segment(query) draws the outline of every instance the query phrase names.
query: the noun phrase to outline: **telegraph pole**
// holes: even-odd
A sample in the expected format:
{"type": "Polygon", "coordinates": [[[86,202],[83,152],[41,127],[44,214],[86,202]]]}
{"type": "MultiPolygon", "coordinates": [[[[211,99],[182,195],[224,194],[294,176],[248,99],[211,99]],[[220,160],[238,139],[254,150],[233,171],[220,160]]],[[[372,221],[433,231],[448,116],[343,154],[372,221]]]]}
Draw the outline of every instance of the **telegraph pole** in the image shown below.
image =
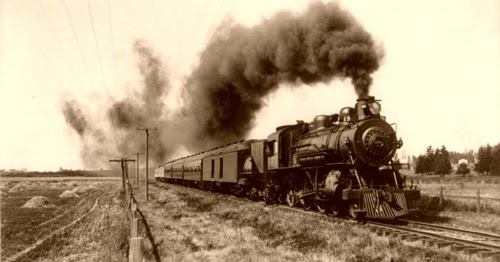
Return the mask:
{"type": "Polygon", "coordinates": [[[126,179],[128,183],[128,169],[127,162],[134,162],[136,161],[132,159],[123,158],[119,159],[113,159],[108,161],[111,162],[119,162],[121,163],[122,175],[122,192],[126,192],[126,188],[125,181],[126,179]]]}
{"type": "Polygon", "coordinates": [[[134,171],[135,177],[135,183],[138,188],[139,186],[139,155],[141,155],[141,153],[137,153],[139,152],[133,154],[136,155],[136,159],[135,166],[136,167],[134,171]]]}
{"type": "Polygon", "coordinates": [[[146,170],[145,189],[145,196],[146,202],[148,199],[148,158],[149,140],[149,131],[157,131],[157,128],[151,128],[145,127],[147,128],[137,128],[137,130],[144,130],[146,133],[146,170]]]}

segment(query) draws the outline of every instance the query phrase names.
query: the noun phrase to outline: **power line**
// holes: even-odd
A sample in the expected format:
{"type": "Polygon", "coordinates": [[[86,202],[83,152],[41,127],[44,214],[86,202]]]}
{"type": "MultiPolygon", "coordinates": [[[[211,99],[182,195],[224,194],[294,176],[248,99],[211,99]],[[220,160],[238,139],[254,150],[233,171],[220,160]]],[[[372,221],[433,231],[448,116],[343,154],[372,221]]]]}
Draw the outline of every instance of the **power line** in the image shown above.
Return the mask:
{"type": "Polygon", "coordinates": [[[115,51],[114,46],[114,37],[112,22],[111,13],[111,9],[110,0],[107,0],[108,6],[108,13],[110,29],[111,36],[110,34],[112,48],[112,52],[113,64],[115,80],[115,90],[117,87],[117,79],[116,66],[116,62],[114,54],[115,51]]]}
{"type": "Polygon", "coordinates": [[[53,33],[56,39],[56,40],[61,48],[63,48],[63,46],[59,38],[57,33],[53,30],[53,25],[50,21],[45,8],[42,2],[42,0],[39,0],[40,5],[47,22],[47,27],[49,27],[51,31],[55,32],[53,33]],[[50,27],[49,25],[50,23],[50,27]]]}
{"type": "MultiPolygon", "coordinates": [[[[43,4],[42,0],[39,1],[43,13],[47,21],[46,25],[53,33],[55,37],[61,48],[63,47],[63,46],[57,34],[53,29],[53,25],[54,24],[50,23],[49,17],[43,4]]],[[[35,43],[35,39],[33,32],[30,31],[22,16],[20,11],[18,9],[14,4],[14,3],[9,0],[9,1],[20,20],[23,25],[26,29],[32,39],[32,42],[35,43]]],[[[46,52],[40,45],[36,45],[39,49],[41,53],[45,58],[45,61],[51,61],[48,56],[46,52]]],[[[80,112],[83,116],[83,112],[77,103],[76,107],[79,113],[80,112]]],[[[85,118],[90,120],[93,124],[93,125],[97,125],[96,124],[93,118],[85,118]]],[[[56,85],[52,77],[51,81],[53,85],[56,85]]],[[[87,76],[90,78],[88,73],[88,69],[87,72],[87,76]]],[[[107,137],[104,137],[107,143],[107,137]]],[[[66,86],[65,90],[69,90],[66,86]]],[[[83,58],[84,64],[85,66],[85,61],[83,58]]],[[[78,39],[76,38],[77,39],[77,43],[78,43],[78,39]]],[[[72,24],[71,22],[70,20],[70,24],[72,24]]]]}
{"type": "MultiPolygon", "coordinates": [[[[91,77],[90,76],[90,72],[87,65],[86,61],[84,57],[83,51],[80,44],[77,33],[76,32],[75,27],[72,21],[69,11],[65,2],[65,0],[62,0],[66,13],[68,20],[78,47],[81,56],[82,62],[86,71],[89,83],[89,85],[92,85],[91,77]]],[[[99,101],[94,91],[93,93],[96,99],[96,101],[99,101]]],[[[116,133],[115,135],[115,145],[116,143],[116,133]]],[[[100,120],[103,120],[102,116],[100,120]]],[[[117,148],[117,154],[118,152],[118,146],[117,148]]]]}
{"type": "MultiPolygon", "coordinates": [[[[225,16],[223,20],[221,22],[212,36],[206,47],[203,50],[200,56],[199,60],[201,60],[205,54],[207,50],[211,45],[213,41],[217,35],[220,29],[226,20],[227,18],[227,16],[225,16]]],[[[180,89],[181,90],[183,89],[189,77],[190,76],[186,76],[181,84],[180,89]]],[[[196,71],[199,65],[199,64],[191,71],[196,71]]],[[[160,120],[158,124],[157,122],[157,126],[160,126],[161,122],[160,120]]],[[[219,10],[220,12],[220,8],[222,5],[222,3],[221,6],[220,5],[219,10]]],[[[223,0],[222,2],[224,2],[223,0]]],[[[210,32],[210,29],[209,30],[210,32]]]]}
{"type": "Polygon", "coordinates": [[[83,63],[90,81],[90,72],[89,72],[87,64],[83,54],[83,50],[82,49],[79,41],[77,35],[76,31],[69,13],[69,11],[65,2],[65,0],[62,0],[63,3],[65,8],[66,14],[74,35],[74,37],[77,43],[77,45],[79,49],[81,57],[83,63]]]}
{"type": "MultiPolygon", "coordinates": [[[[57,33],[54,29],[54,25],[51,22],[48,15],[47,11],[44,6],[42,0],[39,0],[40,6],[45,18],[47,27],[52,31],[54,36],[58,43],[60,48],[62,49],[63,47],[62,42],[61,42],[57,33]]],[[[86,117],[86,119],[90,119],[91,122],[93,122],[93,125],[96,126],[94,119],[86,117]]],[[[83,112],[79,106],[77,105],[76,106],[80,112],[84,113],[83,112]]],[[[66,90],[68,90],[67,86],[65,89],[66,90]]],[[[106,136],[105,139],[107,140],[106,136]]]]}
{"type": "Polygon", "coordinates": [[[110,117],[114,135],[117,152],[119,152],[119,151],[116,132],[114,121],[112,113],[111,106],[108,93],[107,92],[107,88],[104,73],[101,56],[100,57],[100,52],[98,42],[97,40],[95,28],[92,15],[90,3],[90,0],[87,0],[88,7],[89,13],[90,18],[93,31],[93,34],[97,50],[97,52],[103,83],[104,83],[105,91],[106,96],[109,110],[110,117]]]}

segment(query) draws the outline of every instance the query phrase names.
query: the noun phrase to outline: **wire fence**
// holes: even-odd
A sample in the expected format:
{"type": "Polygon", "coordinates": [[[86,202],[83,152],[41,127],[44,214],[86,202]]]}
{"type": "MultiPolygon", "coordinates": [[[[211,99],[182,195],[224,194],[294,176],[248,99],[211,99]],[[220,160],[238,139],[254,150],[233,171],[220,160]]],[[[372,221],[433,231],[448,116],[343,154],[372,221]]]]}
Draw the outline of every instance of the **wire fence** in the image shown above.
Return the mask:
{"type": "Polygon", "coordinates": [[[138,202],[135,197],[133,191],[132,187],[128,180],[126,183],[127,186],[125,191],[127,207],[130,212],[128,213],[130,218],[131,224],[131,231],[129,255],[129,262],[142,262],[144,257],[144,248],[143,244],[144,238],[140,236],[139,227],[139,221],[141,221],[144,229],[144,232],[151,245],[152,249],[152,253],[156,262],[161,262],[157,246],[154,240],[154,238],[149,225],[147,222],[146,218],[139,208],[138,202]]]}

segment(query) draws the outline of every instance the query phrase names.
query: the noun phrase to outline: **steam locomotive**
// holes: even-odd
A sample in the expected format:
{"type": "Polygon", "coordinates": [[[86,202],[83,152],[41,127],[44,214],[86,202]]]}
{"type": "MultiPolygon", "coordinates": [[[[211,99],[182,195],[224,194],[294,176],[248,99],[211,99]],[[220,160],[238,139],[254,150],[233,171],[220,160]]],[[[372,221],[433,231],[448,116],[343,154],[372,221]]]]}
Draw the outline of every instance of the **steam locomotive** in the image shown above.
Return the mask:
{"type": "Polygon", "coordinates": [[[300,120],[294,125],[280,126],[264,140],[243,140],[168,162],[157,167],[155,171],[155,180],[216,191],[226,192],[241,196],[246,196],[255,201],[263,199],[269,204],[282,203],[292,206],[302,206],[306,211],[314,207],[320,211],[349,216],[356,219],[375,218],[387,219],[396,218],[409,214],[420,196],[420,190],[412,185],[407,185],[392,161],[397,149],[403,145],[402,139],[397,139],[395,129],[380,115],[381,107],[380,101],[372,97],[358,99],[354,107],[343,107],[338,114],[316,116],[311,124],[300,120]]]}

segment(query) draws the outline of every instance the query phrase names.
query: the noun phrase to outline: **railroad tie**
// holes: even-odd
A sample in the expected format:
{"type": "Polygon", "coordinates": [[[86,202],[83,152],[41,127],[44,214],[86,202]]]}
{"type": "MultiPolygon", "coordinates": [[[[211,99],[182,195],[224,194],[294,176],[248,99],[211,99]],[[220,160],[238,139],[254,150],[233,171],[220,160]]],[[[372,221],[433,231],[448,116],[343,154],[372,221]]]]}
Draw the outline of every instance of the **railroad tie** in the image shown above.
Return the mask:
{"type": "Polygon", "coordinates": [[[439,241],[432,239],[423,239],[423,244],[429,247],[433,246],[439,241]]]}
{"type": "Polygon", "coordinates": [[[500,259],[500,252],[496,251],[479,251],[477,255],[481,258],[486,258],[496,256],[500,259]]]}
{"type": "Polygon", "coordinates": [[[391,230],[384,230],[383,232],[384,236],[389,236],[394,232],[391,230]]]}
{"type": "Polygon", "coordinates": [[[480,248],[472,247],[471,248],[467,248],[463,250],[464,253],[468,255],[472,255],[477,253],[481,251],[487,251],[485,250],[480,248]]]}
{"type": "Polygon", "coordinates": [[[450,246],[453,244],[449,242],[438,241],[440,242],[436,242],[434,245],[439,248],[448,247],[446,246],[450,246]]]}
{"type": "Polygon", "coordinates": [[[405,233],[399,232],[395,231],[397,232],[393,232],[388,236],[390,237],[395,238],[399,238],[405,233]]]}
{"type": "Polygon", "coordinates": [[[409,234],[401,236],[401,239],[408,242],[414,242],[419,240],[419,237],[415,235],[407,235],[409,234]]]}
{"type": "Polygon", "coordinates": [[[466,248],[471,248],[473,247],[469,247],[461,245],[452,245],[450,249],[452,251],[461,251],[465,249],[466,248]]]}

